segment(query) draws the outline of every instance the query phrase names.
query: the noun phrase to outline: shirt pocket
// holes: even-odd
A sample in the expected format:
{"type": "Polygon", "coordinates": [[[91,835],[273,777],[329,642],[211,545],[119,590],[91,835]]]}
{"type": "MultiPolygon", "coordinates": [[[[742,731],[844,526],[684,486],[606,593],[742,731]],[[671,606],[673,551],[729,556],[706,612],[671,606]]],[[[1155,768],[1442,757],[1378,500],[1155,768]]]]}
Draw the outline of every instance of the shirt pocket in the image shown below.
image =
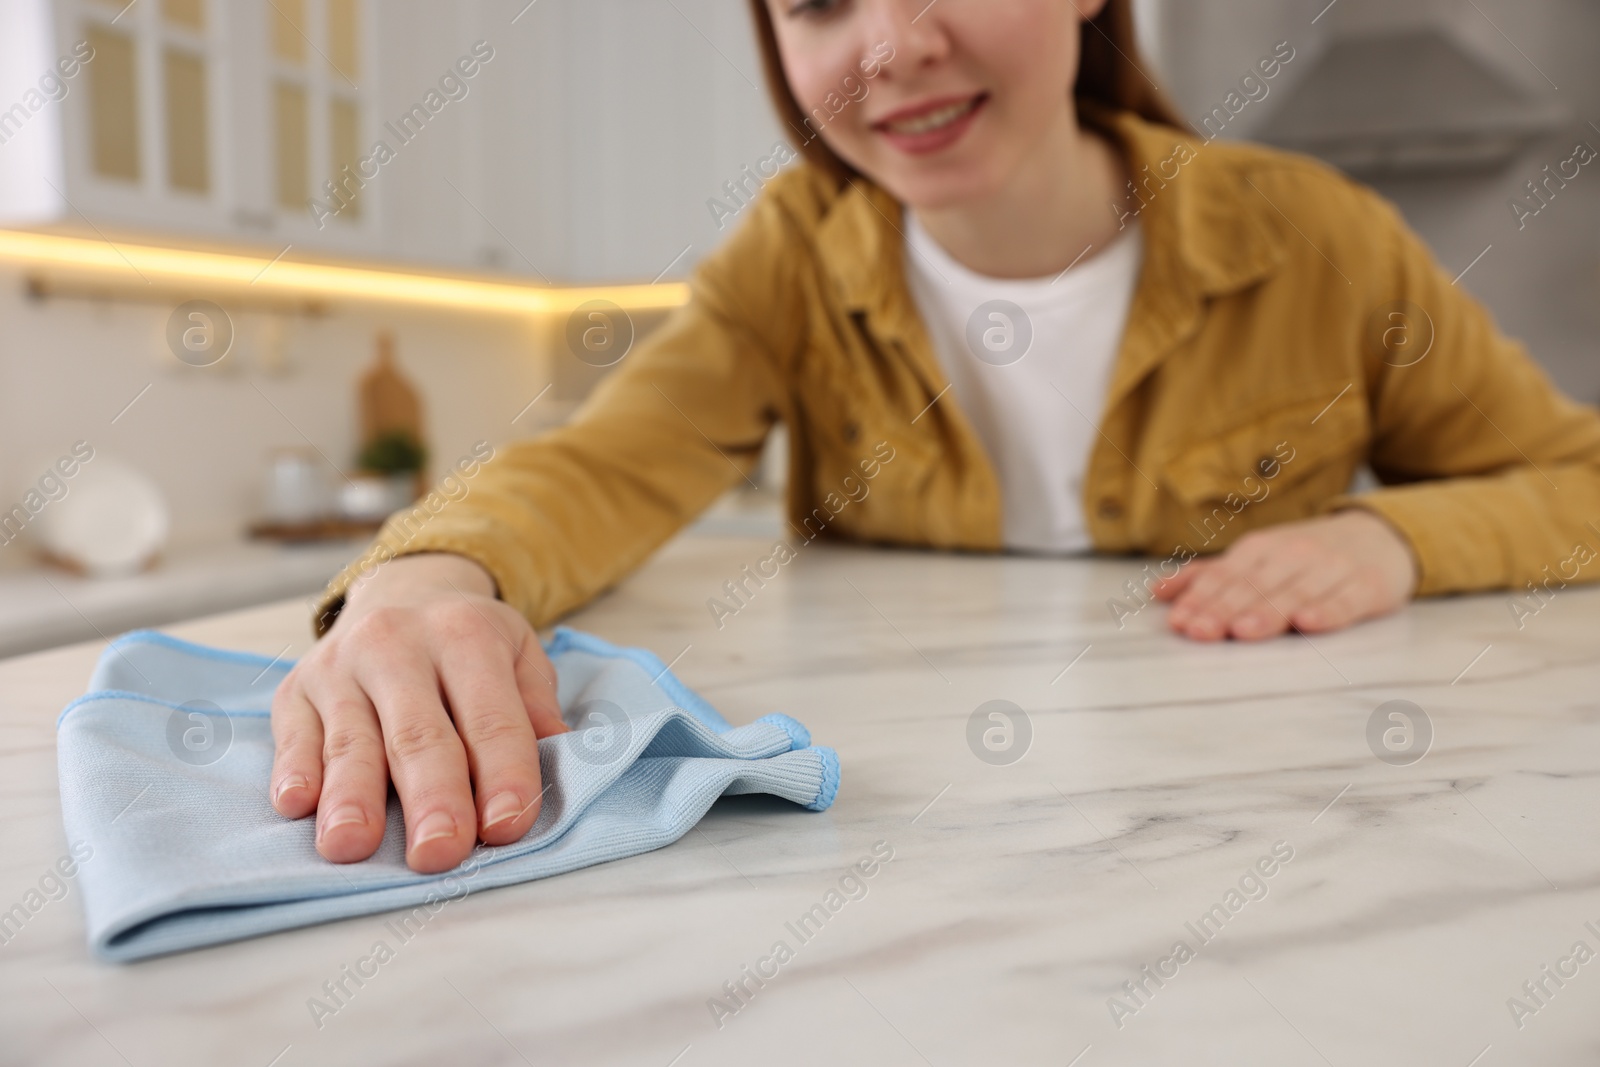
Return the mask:
{"type": "Polygon", "coordinates": [[[1357,467],[1365,460],[1370,440],[1370,418],[1360,395],[1344,395],[1330,405],[1328,398],[1339,390],[1332,388],[1242,417],[1238,425],[1222,433],[1195,441],[1172,454],[1162,466],[1162,481],[1167,492],[1189,508],[1235,499],[1263,503],[1269,495],[1298,502],[1297,511],[1314,512],[1316,505],[1344,491],[1357,467]]]}

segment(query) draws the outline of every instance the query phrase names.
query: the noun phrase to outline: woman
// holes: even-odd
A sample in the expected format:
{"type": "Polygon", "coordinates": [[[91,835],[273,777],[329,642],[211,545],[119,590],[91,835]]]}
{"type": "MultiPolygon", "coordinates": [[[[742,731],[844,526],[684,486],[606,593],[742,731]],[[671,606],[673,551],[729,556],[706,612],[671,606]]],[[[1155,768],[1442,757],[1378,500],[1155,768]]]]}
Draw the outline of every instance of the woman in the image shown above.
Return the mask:
{"type": "Polygon", "coordinates": [[[1434,263],[1386,202],[1316,163],[1255,147],[1208,142],[1188,130],[1141,71],[1124,0],[754,0],[771,90],[807,161],[769,184],[726,244],[698,268],[691,302],[619,367],[570,426],[508,448],[475,477],[470,494],[421,526],[391,521],[373,559],[335,582],[317,624],[326,635],[276,693],[273,803],[288,818],[318,812],[318,849],[332,861],[362,860],[380,843],[390,777],[405,808],[408,863],[422,872],[453,867],[475,844],[515,841],[539,813],[537,737],[562,731],[548,666],[532,628],[575,608],[633,568],[748,471],[776,421],[791,431],[790,520],[795,534],[956,549],[1139,552],[1156,558],[1129,596],[1170,600],[1169,625],[1196,640],[1329,630],[1396,610],[1414,595],[1521,585],[1571,554],[1600,510],[1600,418],[1563,398],[1434,263]],[[1355,498],[1342,494],[1364,461],[1386,486],[1355,498]]]}

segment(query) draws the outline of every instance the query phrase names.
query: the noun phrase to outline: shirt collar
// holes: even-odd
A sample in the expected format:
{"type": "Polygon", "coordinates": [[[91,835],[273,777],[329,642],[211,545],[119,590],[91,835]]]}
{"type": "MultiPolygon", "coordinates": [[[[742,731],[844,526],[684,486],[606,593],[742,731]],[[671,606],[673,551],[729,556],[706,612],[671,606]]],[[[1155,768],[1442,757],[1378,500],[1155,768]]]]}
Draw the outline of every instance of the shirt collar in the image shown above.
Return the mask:
{"type": "MultiPolygon", "coordinates": [[[[1193,134],[1152,123],[1129,112],[1111,111],[1081,104],[1082,119],[1117,142],[1147,200],[1138,217],[1145,228],[1146,254],[1136,301],[1153,310],[1162,309],[1174,319],[1186,319],[1202,298],[1237,291],[1271,275],[1284,258],[1279,235],[1263,216],[1274,209],[1238,169],[1209,163],[1210,144],[1193,134]]],[[[903,335],[915,317],[905,275],[903,208],[891,195],[859,175],[843,185],[818,226],[817,252],[843,306],[864,312],[884,331],[903,335]]]]}

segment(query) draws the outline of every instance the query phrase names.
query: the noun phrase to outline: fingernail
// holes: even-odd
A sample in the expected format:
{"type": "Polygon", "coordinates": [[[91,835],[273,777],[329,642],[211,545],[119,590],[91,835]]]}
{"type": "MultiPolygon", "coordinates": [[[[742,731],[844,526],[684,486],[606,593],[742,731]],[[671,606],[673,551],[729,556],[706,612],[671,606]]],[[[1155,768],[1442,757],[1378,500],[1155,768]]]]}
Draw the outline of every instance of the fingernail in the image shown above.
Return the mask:
{"type": "Polygon", "coordinates": [[[452,816],[442,811],[436,811],[423,818],[417,826],[412,842],[412,847],[417,847],[436,839],[451,837],[456,833],[456,823],[452,816]]]}
{"type": "Polygon", "coordinates": [[[484,828],[488,829],[517,816],[524,810],[524,803],[518,794],[506,791],[496,794],[486,805],[484,811],[484,828]]]}
{"type": "Polygon", "coordinates": [[[279,784],[274,794],[274,803],[279,802],[288,791],[307,788],[310,781],[302,774],[292,774],[285,777],[279,784]]]}
{"type": "Polygon", "coordinates": [[[338,807],[323,821],[319,831],[319,837],[324,836],[333,830],[346,825],[366,824],[366,815],[359,806],[351,804],[338,807]]]}

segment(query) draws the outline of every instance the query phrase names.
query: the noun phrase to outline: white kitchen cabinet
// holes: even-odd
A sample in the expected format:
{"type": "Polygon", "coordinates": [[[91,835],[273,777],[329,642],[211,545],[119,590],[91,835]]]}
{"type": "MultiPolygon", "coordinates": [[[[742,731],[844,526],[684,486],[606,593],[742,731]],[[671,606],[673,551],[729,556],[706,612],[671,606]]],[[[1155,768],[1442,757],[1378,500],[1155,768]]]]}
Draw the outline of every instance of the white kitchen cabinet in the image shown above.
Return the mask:
{"type": "Polygon", "coordinates": [[[340,151],[360,142],[363,102],[353,80],[373,65],[364,0],[11,0],[0,14],[5,61],[0,70],[0,109],[21,101],[26,121],[12,108],[18,127],[0,148],[0,223],[90,233],[296,244],[353,252],[377,250],[375,224],[356,214],[318,232],[302,198],[279,196],[292,167],[299,166],[302,191],[332,173],[340,151]],[[65,80],[60,97],[29,108],[29,92],[59,69],[59,58],[81,56],[81,69],[65,80]],[[285,146],[274,106],[290,91],[302,102],[297,143],[285,146]],[[331,56],[350,70],[349,76],[334,69],[331,56]]]}
{"type": "Polygon", "coordinates": [[[578,4],[540,0],[521,21],[545,29],[510,42],[520,69],[525,47],[528,68],[545,70],[544,83],[516,96],[550,105],[543,117],[565,148],[535,161],[532,195],[510,187],[494,190],[507,202],[522,199],[545,210],[544,230],[570,278],[586,280],[652,279],[672,265],[669,276],[679,276],[733,227],[720,228],[707,205],[741,169],[767,156],[779,138],[778,124],[769,105],[745,4],[740,0],[607,0],[578,4]]]}
{"type": "Polygon", "coordinates": [[[270,255],[291,244],[299,253],[393,259],[423,266],[499,271],[554,283],[679,277],[726,233],[707,206],[725,182],[770,153],[779,136],[766,99],[745,5],[727,0],[449,0],[8,0],[0,9],[0,225],[167,242],[248,245],[270,255]],[[56,65],[76,50],[93,55],[67,79],[56,65]]]}

